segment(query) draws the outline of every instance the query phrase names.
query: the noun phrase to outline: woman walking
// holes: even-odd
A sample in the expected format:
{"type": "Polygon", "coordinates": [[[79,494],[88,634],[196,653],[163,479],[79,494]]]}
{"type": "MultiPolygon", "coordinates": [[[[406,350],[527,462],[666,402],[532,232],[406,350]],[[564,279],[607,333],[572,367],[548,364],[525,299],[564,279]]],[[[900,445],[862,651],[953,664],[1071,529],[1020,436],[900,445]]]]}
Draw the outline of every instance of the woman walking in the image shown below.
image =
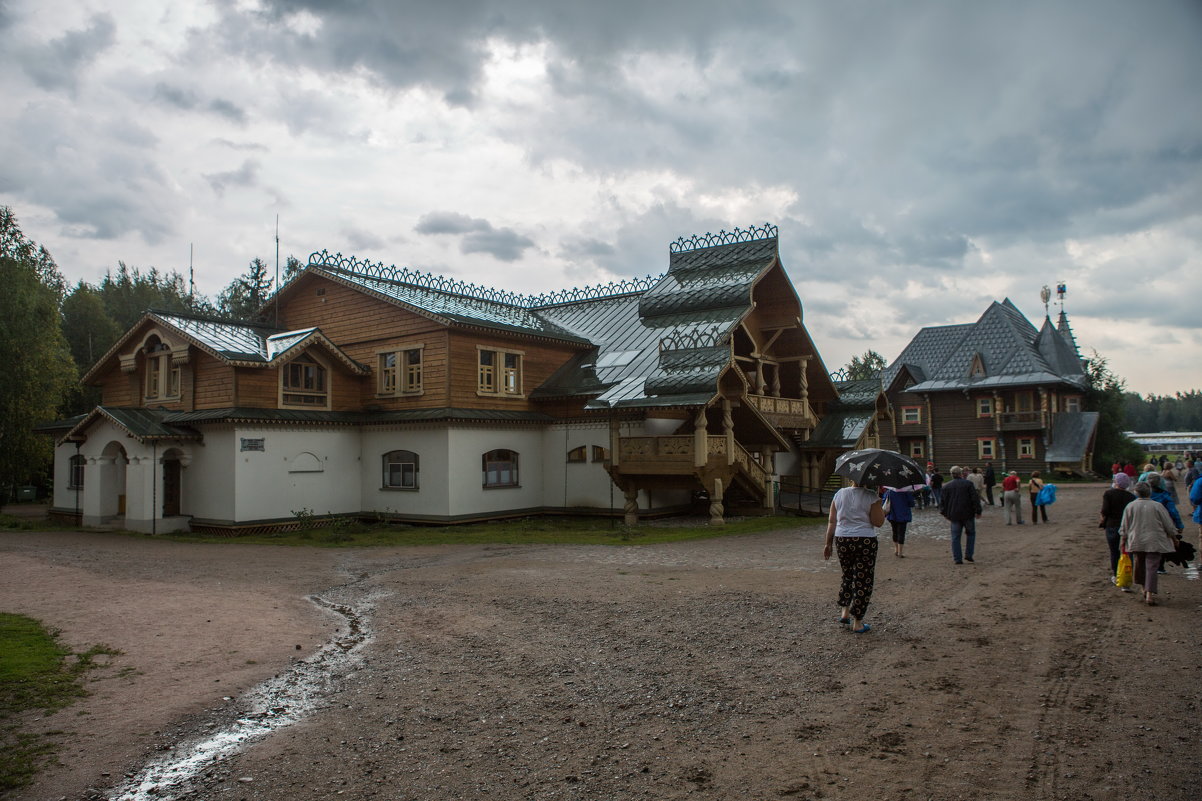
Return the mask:
{"type": "MultiPolygon", "coordinates": [[[[1129,477],[1122,472],[1114,474],[1112,486],[1103,495],[1102,499],[1100,527],[1104,529],[1110,553],[1110,564],[1112,581],[1116,578],[1118,562],[1120,557],[1120,537],[1119,532],[1124,510],[1135,498],[1129,489],[1131,483],[1129,477]]],[[[1131,591],[1124,587],[1124,591],[1131,591]]]]}
{"type": "Polygon", "coordinates": [[[1145,603],[1150,606],[1156,605],[1155,597],[1158,589],[1158,572],[1163,554],[1176,551],[1176,527],[1166,508],[1161,504],[1151,499],[1152,489],[1147,482],[1139,482],[1134,486],[1137,498],[1127,505],[1123,513],[1120,528],[1120,546],[1130,553],[1133,563],[1133,580],[1143,586],[1145,603]]]}
{"type": "Polygon", "coordinates": [[[1021,482],[1017,471],[1011,470],[1002,482],[1004,512],[1007,526],[1013,523],[1020,525],[1024,524],[1023,515],[1019,493],[1021,482]]]}
{"type": "Polygon", "coordinates": [[[903,551],[908,523],[912,521],[912,508],[914,504],[912,492],[908,490],[899,490],[890,488],[885,492],[884,503],[889,507],[885,517],[891,523],[892,533],[892,540],[895,545],[895,557],[904,557],[903,551]]]}
{"type": "Polygon", "coordinates": [[[1044,485],[1043,481],[1039,478],[1040,474],[1039,471],[1032,471],[1028,484],[1028,491],[1030,500],[1031,512],[1031,522],[1036,525],[1039,521],[1037,515],[1041,515],[1044,523],[1048,522],[1046,511],[1046,506],[1037,504],[1037,499],[1040,491],[1044,485]]]}
{"type": "Polygon", "coordinates": [[[867,633],[871,628],[863,619],[871,597],[878,546],[876,528],[884,523],[885,515],[875,491],[854,484],[835,493],[832,499],[823,554],[824,560],[829,560],[833,549],[837,550],[842,576],[837,605],[841,607],[839,623],[850,626],[853,633],[860,634],[867,633]]]}

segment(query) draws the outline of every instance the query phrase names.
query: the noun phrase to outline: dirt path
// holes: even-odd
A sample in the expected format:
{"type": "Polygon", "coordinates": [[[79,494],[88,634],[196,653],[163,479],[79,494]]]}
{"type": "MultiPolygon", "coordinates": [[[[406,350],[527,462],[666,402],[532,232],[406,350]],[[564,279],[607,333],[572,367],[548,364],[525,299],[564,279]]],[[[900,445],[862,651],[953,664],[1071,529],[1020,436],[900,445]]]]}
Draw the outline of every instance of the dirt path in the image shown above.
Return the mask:
{"type": "Polygon", "coordinates": [[[920,512],[902,561],[882,541],[869,635],[851,636],[835,622],[836,564],[821,562],[821,528],[649,547],[460,547],[341,551],[151,542],[110,535],[0,534],[0,609],[29,614],[61,628],[74,646],[105,642],[124,650],[84,702],[42,723],[72,733],[62,762],[21,799],[96,798],[185,734],[220,724],[227,700],[317,648],[339,625],[305,598],[326,592],[347,601],[372,596],[374,639],[363,652],[365,663],[343,680],[323,710],[203,772],[183,798],[664,799],[1198,799],[1202,584],[1174,566],[1162,580],[1162,605],[1151,609],[1108,585],[1105,539],[1095,526],[1100,487],[1063,487],[1050,525],[1005,527],[996,508],[981,521],[976,564],[952,566],[944,521],[932,512],[920,512]]]}

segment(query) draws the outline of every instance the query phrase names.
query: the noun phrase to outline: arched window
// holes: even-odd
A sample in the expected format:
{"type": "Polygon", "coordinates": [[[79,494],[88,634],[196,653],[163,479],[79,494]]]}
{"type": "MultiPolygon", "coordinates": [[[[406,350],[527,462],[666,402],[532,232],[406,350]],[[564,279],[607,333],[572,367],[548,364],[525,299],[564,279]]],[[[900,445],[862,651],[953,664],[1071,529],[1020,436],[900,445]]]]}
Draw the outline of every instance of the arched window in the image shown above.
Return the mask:
{"type": "Polygon", "coordinates": [[[84,488],[86,457],[77,454],[70,457],[69,468],[69,479],[68,488],[73,490],[82,489],[84,488]]]}
{"type": "Polygon", "coordinates": [[[485,488],[518,487],[518,452],[502,449],[497,449],[485,453],[482,458],[483,474],[483,485],[485,488]]]}
{"type": "Polygon", "coordinates": [[[326,368],[309,354],[305,353],[298,356],[282,367],[281,374],[282,387],[281,406],[317,407],[326,408],[329,404],[329,394],[326,368]]]}
{"type": "Polygon", "coordinates": [[[150,336],[143,348],[145,356],[145,399],[157,399],[178,397],[180,393],[180,368],[171,366],[171,346],[163,341],[157,336],[150,336]]]}
{"type": "Polygon", "coordinates": [[[587,461],[587,451],[586,446],[580,446],[567,452],[567,462],[572,463],[582,463],[587,461]]]}
{"type": "Polygon", "coordinates": [[[592,462],[605,462],[609,460],[609,450],[605,447],[594,445],[592,448],[592,462]]]}
{"type": "Polygon", "coordinates": [[[406,450],[394,450],[383,455],[383,488],[395,489],[418,490],[418,482],[419,458],[416,453],[406,450]]]}

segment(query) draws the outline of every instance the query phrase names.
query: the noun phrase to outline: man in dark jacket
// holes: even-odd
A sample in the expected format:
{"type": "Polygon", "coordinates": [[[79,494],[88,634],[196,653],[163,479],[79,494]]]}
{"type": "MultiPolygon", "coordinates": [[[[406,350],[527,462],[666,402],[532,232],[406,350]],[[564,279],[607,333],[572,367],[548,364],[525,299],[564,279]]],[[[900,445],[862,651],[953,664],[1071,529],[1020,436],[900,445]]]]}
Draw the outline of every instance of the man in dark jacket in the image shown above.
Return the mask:
{"type": "Polygon", "coordinates": [[[940,507],[940,514],[950,521],[951,546],[954,564],[962,564],[963,559],[973,563],[975,545],[975,520],[981,518],[982,508],[980,496],[973,484],[963,477],[963,469],[954,465],[951,469],[952,480],[943,486],[940,507]],[[966,536],[965,550],[962,557],[960,537],[962,531],[966,536]]]}
{"type": "Polygon", "coordinates": [[[986,461],[983,476],[983,482],[987,500],[990,506],[996,505],[994,504],[993,488],[996,483],[996,475],[991,463],[986,461]]]}

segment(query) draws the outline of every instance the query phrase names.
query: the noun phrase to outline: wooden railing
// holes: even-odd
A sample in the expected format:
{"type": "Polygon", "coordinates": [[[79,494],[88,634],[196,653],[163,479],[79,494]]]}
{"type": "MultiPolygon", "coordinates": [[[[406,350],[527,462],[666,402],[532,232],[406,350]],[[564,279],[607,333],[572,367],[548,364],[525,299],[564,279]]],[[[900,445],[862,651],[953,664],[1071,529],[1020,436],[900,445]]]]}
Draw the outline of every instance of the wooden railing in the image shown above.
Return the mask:
{"type": "Polygon", "coordinates": [[[753,405],[774,425],[780,428],[813,428],[817,423],[813,410],[808,402],[798,399],[749,394],[746,399],[753,405]]]}
{"type": "MultiPolygon", "coordinates": [[[[626,471],[645,471],[655,473],[692,473],[694,466],[694,435],[673,435],[669,436],[648,436],[622,437],[619,442],[618,464],[626,471]]],[[[727,436],[711,435],[706,437],[706,461],[713,460],[738,467],[757,485],[766,486],[769,476],[768,471],[756,461],[752,454],[737,443],[733,443],[733,453],[729,452],[727,436]]]]}
{"type": "Polygon", "coordinates": [[[626,464],[650,461],[658,463],[677,463],[691,466],[693,462],[694,448],[694,437],[690,435],[677,435],[673,436],[656,436],[622,437],[619,443],[619,464],[626,464]]]}
{"type": "Polygon", "coordinates": [[[1001,412],[996,414],[998,430],[1042,429],[1047,427],[1045,415],[1040,411],[1021,411],[1019,412],[1001,412]]]}

